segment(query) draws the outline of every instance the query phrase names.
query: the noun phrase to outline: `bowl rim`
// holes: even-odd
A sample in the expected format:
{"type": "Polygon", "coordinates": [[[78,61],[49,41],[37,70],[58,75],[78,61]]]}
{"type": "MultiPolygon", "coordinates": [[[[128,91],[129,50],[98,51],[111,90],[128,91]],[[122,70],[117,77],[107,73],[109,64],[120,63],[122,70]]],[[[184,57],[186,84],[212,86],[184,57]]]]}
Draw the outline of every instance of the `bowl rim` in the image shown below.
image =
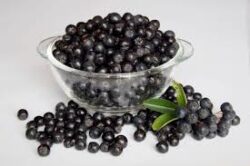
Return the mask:
{"type": "Polygon", "coordinates": [[[141,71],[128,73],[102,73],[88,72],[72,68],[68,66],[63,64],[60,62],[53,56],[52,51],[54,47],[55,42],[61,38],[61,36],[54,36],[56,37],[51,37],[44,40],[40,42],[38,47],[37,49],[39,54],[49,60],[50,64],[57,68],[67,72],[73,73],[81,76],[88,77],[109,78],[128,78],[142,76],[142,75],[158,73],[166,69],[174,66],[180,63],[189,58],[193,55],[193,47],[191,43],[185,40],[179,38],[176,40],[179,46],[179,48],[175,56],[167,62],[160,65],[156,67],[141,71]],[[43,46],[40,45],[46,45],[46,48],[39,48],[43,46]],[[41,50],[41,49],[45,49],[46,50],[41,50]]]}

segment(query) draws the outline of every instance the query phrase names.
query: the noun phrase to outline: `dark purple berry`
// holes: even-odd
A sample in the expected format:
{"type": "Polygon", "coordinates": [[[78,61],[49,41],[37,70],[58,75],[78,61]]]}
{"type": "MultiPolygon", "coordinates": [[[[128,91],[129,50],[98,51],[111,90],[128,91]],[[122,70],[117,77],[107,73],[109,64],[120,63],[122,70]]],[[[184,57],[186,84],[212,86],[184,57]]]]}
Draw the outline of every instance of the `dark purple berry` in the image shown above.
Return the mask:
{"type": "Polygon", "coordinates": [[[110,149],[110,153],[114,156],[118,156],[121,155],[122,151],[123,153],[123,149],[121,145],[116,143],[112,145],[111,145],[110,149]]]}
{"type": "Polygon", "coordinates": [[[188,113],[185,118],[188,123],[190,124],[194,124],[194,123],[198,122],[198,117],[197,113],[190,112],[192,113],[188,113]]]}
{"type": "Polygon", "coordinates": [[[205,108],[200,108],[197,112],[200,119],[205,119],[209,116],[211,115],[211,111],[205,108]]]}
{"type": "Polygon", "coordinates": [[[183,118],[187,115],[188,111],[186,108],[180,108],[182,107],[178,108],[177,107],[176,113],[177,111],[177,116],[182,119],[183,118]]]}
{"type": "Polygon", "coordinates": [[[196,100],[201,100],[202,99],[202,95],[200,93],[196,92],[194,93],[193,94],[193,99],[196,100]]]}
{"type": "Polygon", "coordinates": [[[87,145],[86,146],[86,141],[82,139],[77,139],[79,140],[76,140],[75,144],[75,148],[78,150],[84,150],[85,149],[87,145]]]}
{"type": "Polygon", "coordinates": [[[96,142],[90,142],[88,145],[88,151],[91,153],[97,153],[99,149],[99,144],[96,142]]]}
{"type": "Polygon", "coordinates": [[[28,118],[28,114],[27,110],[23,109],[20,109],[17,114],[19,120],[26,120],[28,118]]]}
{"type": "Polygon", "coordinates": [[[177,126],[177,130],[182,133],[187,133],[191,132],[192,129],[190,124],[185,121],[180,121],[177,126]]]}
{"type": "Polygon", "coordinates": [[[144,140],[146,136],[146,132],[140,129],[138,129],[134,134],[134,139],[139,142],[140,142],[144,140]]]}
{"type": "Polygon", "coordinates": [[[124,123],[128,124],[132,122],[133,116],[133,115],[129,113],[125,113],[123,116],[124,123]]]}
{"type": "Polygon", "coordinates": [[[37,150],[37,151],[39,155],[40,156],[44,157],[49,155],[50,151],[50,147],[46,145],[40,145],[37,150]]]}
{"type": "Polygon", "coordinates": [[[26,130],[26,137],[31,140],[32,140],[36,139],[37,133],[37,129],[35,128],[30,128],[26,130]]]}
{"type": "Polygon", "coordinates": [[[102,136],[103,141],[110,142],[112,142],[114,140],[114,136],[115,137],[113,132],[109,131],[108,132],[104,132],[102,136]]]}
{"type": "Polygon", "coordinates": [[[220,107],[222,112],[226,112],[229,111],[227,112],[233,111],[233,107],[232,106],[229,102],[226,102],[222,104],[221,107],[220,107]]]}
{"type": "Polygon", "coordinates": [[[200,100],[200,105],[202,108],[206,108],[210,110],[212,110],[213,106],[213,105],[210,100],[211,99],[205,98],[204,98],[200,100]]]}
{"type": "Polygon", "coordinates": [[[157,151],[161,153],[165,153],[168,152],[169,147],[168,146],[167,142],[163,141],[161,141],[157,143],[156,146],[157,151]]]}
{"type": "Polygon", "coordinates": [[[240,124],[240,117],[236,115],[234,119],[232,121],[232,125],[235,126],[240,124]]]}
{"type": "Polygon", "coordinates": [[[118,135],[115,139],[115,142],[121,145],[123,147],[121,148],[126,148],[128,143],[128,141],[126,137],[127,136],[122,135],[118,135]]]}
{"type": "Polygon", "coordinates": [[[179,140],[178,137],[177,137],[173,135],[168,138],[168,142],[170,146],[177,146],[179,144],[179,140]]]}
{"type": "Polygon", "coordinates": [[[194,112],[198,111],[199,107],[199,103],[195,100],[192,100],[187,103],[187,107],[190,111],[194,112]]]}
{"type": "Polygon", "coordinates": [[[102,142],[100,145],[100,150],[103,152],[109,152],[110,143],[108,142],[102,142]]]}
{"type": "Polygon", "coordinates": [[[184,88],[184,90],[187,96],[192,96],[194,92],[194,88],[192,86],[188,85],[187,84],[184,88]]]}

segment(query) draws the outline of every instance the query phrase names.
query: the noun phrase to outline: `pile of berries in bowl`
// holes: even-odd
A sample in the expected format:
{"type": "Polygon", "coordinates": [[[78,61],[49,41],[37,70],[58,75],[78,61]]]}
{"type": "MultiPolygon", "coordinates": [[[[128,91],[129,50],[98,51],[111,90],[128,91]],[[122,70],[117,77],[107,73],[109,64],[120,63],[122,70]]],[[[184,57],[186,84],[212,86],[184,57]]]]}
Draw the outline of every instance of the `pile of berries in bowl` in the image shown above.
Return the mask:
{"type": "Polygon", "coordinates": [[[103,112],[108,112],[112,113],[125,112],[138,109],[141,105],[143,101],[149,98],[161,96],[165,92],[171,81],[171,76],[173,69],[176,65],[193,55],[193,49],[190,43],[180,39],[176,39],[174,32],[169,30],[164,32],[159,30],[160,24],[158,20],[150,20],[145,16],[126,13],[122,16],[117,13],[109,13],[106,17],[96,16],[85,22],[80,22],[75,25],[70,24],[66,28],[66,33],[61,36],[53,37],[46,39],[39,44],[38,48],[38,52],[49,61],[54,75],[60,87],[64,90],[65,94],[75,101],[90,109],[103,112]]]}

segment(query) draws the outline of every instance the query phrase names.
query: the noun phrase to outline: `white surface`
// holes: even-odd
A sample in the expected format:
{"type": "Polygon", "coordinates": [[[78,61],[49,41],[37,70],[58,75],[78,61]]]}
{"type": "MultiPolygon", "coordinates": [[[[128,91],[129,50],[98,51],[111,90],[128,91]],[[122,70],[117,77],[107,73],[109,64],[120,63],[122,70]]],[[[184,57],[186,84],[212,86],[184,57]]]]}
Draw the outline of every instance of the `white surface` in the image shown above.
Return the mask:
{"type": "Polygon", "coordinates": [[[77,0],[72,0],[67,2],[46,0],[36,1],[0,0],[0,45],[1,51],[0,58],[0,88],[1,109],[0,124],[0,165],[7,166],[23,165],[28,166],[34,165],[38,166],[47,165],[86,165],[90,166],[105,165],[127,165],[154,165],[158,164],[171,165],[193,165],[213,166],[217,165],[236,166],[250,166],[250,134],[249,129],[250,125],[249,94],[249,67],[248,48],[247,17],[247,8],[249,11],[249,3],[245,0],[224,0],[192,1],[178,0],[173,1],[159,0],[155,1],[145,0],[118,0],[114,1],[108,0],[77,0]],[[181,142],[179,146],[171,149],[168,154],[159,154],[154,150],[155,138],[149,134],[145,142],[137,143],[131,140],[134,129],[127,127],[124,132],[129,136],[129,145],[121,156],[115,158],[110,155],[101,153],[95,154],[90,154],[85,151],[79,152],[72,149],[65,149],[62,145],[54,146],[49,157],[41,159],[36,153],[37,143],[26,140],[24,136],[25,122],[18,121],[16,117],[17,110],[22,107],[27,108],[30,112],[30,117],[52,110],[57,101],[66,101],[67,99],[52,77],[51,73],[45,60],[38,56],[36,52],[36,47],[39,41],[50,36],[63,33],[64,28],[67,24],[90,18],[97,14],[105,15],[111,11],[139,13],[161,20],[161,29],[173,29],[179,37],[192,42],[195,48],[195,56],[176,69],[176,79],[186,84],[192,84],[199,91],[210,97],[218,105],[224,101],[229,101],[234,105],[235,109],[242,119],[241,125],[231,129],[229,136],[223,139],[219,138],[198,142],[188,138],[181,142]]]}

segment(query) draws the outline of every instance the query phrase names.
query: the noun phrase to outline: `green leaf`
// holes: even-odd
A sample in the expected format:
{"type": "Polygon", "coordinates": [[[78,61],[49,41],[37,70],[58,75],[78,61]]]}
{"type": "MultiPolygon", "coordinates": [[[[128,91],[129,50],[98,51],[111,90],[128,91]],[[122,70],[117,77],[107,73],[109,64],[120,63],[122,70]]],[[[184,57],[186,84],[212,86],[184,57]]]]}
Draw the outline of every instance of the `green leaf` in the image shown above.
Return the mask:
{"type": "Polygon", "coordinates": [[[146,100],[143,102],[143,106],[153,111],[159,112],[161,113],[165,113],[169,111],[175,111],[175,110],[177,107],[178,106],[174,103],[168,100],[163,99],[159,98],[153,98],[151,99],[146,100]]]}
{"type": "Polygon", "coordinates": [[[176,91],[177,97],[176,95],[177,101],[179,106],[184,107],[187,105],[187,99],[183,88],[182,85],[175,81],[173,81],[173,86],[176,91]]]}
{"type": "Polygon", "coordinates": [[[177,114],[176,116],[176,112],[172,112],[172,111],[161,115],[156,119],[155,120],[152,125],[153,130],[156,131],[160,130],[161,128],[170,123],[178,119],[177,114]]]}

